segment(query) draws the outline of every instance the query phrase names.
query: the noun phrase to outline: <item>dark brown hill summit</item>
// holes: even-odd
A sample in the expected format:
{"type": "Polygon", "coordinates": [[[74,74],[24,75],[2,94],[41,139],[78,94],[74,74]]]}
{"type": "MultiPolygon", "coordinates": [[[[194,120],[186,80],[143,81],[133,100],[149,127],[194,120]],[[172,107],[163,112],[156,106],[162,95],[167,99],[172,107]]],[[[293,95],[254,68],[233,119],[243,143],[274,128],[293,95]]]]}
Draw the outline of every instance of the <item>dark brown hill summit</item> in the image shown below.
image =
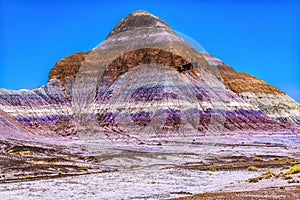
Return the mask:
{"type": "Polygon", "coordinates": [[[131,13],[120,21],[110,33],[108,36],[109,37],[116,34],[130,30],[141,29],[157,27],[166,28],[171,29],[167,23],[157,17],[146,11],[140,10],[131,13]]]}

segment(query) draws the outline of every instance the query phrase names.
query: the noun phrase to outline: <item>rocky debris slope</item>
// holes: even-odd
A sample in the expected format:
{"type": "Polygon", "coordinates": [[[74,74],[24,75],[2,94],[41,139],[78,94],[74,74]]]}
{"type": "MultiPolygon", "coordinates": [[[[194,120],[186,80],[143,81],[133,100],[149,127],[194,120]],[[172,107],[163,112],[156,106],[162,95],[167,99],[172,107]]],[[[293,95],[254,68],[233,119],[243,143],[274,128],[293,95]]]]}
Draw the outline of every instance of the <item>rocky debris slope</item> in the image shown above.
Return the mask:
{"type": "Polygon", "coordinates": [[[14,119],[6,113],[1,110],[0,111],[0,128],[1,132],[0,136],[0,140],[3,140],[7,138],[15,138],[24,139],[29,134],[23,124],[14,119]]]}
{"type": "Polygon", "coordinates": [[[69,135],[76,134],[76,130],[85,130],[89,132],[103,132],[116,133],[121,135],[157,137],[171,135],[181,135],[211,133],[219,133],[237,131],[242,132],[247,131],[296,132],[300,117],[300,105],[289,97],[283,92],[265,82],[245,73],[239,73],[218,59],[205,52],[198,52],[175,33],[166,22],[145,11],[136,11],[121,20],[102,43],[91,51],[84,53],[76,53],[61,60],[52,68],[49,74],[49,82],[45,85],[36,89],[15,91],[0,89],[0,109],[33,131],[55,133],[61,135],[69,135]]]}

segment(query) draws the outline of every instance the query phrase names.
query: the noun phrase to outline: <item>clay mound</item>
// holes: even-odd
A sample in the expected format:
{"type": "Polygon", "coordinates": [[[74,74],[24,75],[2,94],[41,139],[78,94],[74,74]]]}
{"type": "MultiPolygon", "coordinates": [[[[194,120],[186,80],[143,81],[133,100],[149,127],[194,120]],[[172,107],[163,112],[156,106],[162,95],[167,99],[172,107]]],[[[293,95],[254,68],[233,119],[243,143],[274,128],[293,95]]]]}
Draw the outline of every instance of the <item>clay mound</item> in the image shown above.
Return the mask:
{"type": "Polygon", "coordinates": [[[36,89],[15,91],[0,89],[0,107],[16,120],[27,126],[36,125],[35,129],[51,131],[61,135],[73,135],[78,127],[92,130],[96,133],[105,130],[129,135],[136,134],[163,136],[170,134],[175,136],[188,134],[219,133],[238,131],[270,131],[274,132],[285,131],[293,131],[296,123],[300,122],[300,105],[282,91],[259,79],[243,72],[238,72],[220,60],[205,52],[198,52],[188,43],[177,35],[166,22],[146,11],[135,11],[121,20],[102,43],[88,52],[78,52],[58,61],[49,74],[49,80],[47,84],[36,89]]]}

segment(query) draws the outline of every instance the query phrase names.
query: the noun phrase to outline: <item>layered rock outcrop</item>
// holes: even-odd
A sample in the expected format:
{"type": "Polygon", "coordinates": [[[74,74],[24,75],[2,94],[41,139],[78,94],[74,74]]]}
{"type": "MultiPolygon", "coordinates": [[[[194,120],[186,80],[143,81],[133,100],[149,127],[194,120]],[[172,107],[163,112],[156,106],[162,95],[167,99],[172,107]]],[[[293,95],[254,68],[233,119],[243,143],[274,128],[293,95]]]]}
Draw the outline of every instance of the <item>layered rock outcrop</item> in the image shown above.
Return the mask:
{"type": "Polygon", "coordinates": [[[155,16],[145,11],[136,11],[121,20],[104,41],[91,51],[84,53],[76,53],[61,60],[52,68],[49,74],[49,82],[44,86],[35,89],[15,91],[0,89],[0,109],[25,126],[36,131],[47,131],[62,135],[69,135],[76,134],[76,130],[85,128],[98,134],[104,131],[130,135],[156,136],[199,134],[216,132],[220,133],[236,131],[270,131],[274,132],[283,131],[290,132],[297,131],[300,117],[300,105],[285,94],[285,93],[261,80],[245,73],[239,73],[218,59],[205,52],[198,52],[176,34],[166,23],[155,16]]]}
{"type": "Polygon", "coordinates": [[[231,67],[226,64],[213,56],[207,53],[201,53],[213,67],[217,67],[220,72],[224,85],[232,91],[238,95],[245,101],[255,106],[262,111],[272,118],[284,122],[294,122],[299,124],[300,114],[300,105],[286,94],[282,91],[275,87],[269,84],[264,81],[244,72],[237,72],[231,67]]]}
{"type": "Polygon", "coordinates": [[[62,84],[64,84],[66,80],[64,79],[69,78],[75,78],[76,75],[80,67],[85,59],[88,55],[88,52],[78,52],[64,58],[58,61],[52,69],[50,70],[49,75],[49,79],[48,81],[55,79],[59,80],[62,84]]]}

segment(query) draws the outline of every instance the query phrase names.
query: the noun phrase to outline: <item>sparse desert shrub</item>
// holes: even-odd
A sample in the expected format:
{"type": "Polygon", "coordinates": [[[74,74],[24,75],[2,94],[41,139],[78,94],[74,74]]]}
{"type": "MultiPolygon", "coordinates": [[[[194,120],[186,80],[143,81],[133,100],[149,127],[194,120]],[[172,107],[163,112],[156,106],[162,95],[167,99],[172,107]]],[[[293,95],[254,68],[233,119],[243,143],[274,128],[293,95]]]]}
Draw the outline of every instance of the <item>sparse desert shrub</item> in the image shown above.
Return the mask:
{"type": "Polygon", "coordinates": [[[29,179],[33,177],[31,175],[27,175],[26,174],[25,179],[29,179]]]}
{"type": "Polygon", "coordinates": [[[216,168],[210,168],[209,171],[214,172],[218,171],[217,170],[216,168]]]}
{"type": "Polygon", "coordinates": [[[253,161],[263,161],[263,159],[259,157],[255,156],[252,157],[253,161]]]}
{"type": "Polygon", "coordinates": [[[246,169],[249,171],[258,171],[258,168],[254,166],[250,166],[246,169]]]}
{"type": "Polygon", "coordinates": [[[255,178],[250,178],[249,177],[248,182],[253,183],[257,183],[260,179],[261,181],[262,177],[253,177],[255,178]]]}
{"type": "Polygon", "coordinates": [[[291,183],[300,183],[300,181],[298,180],[290,180],[288,181],[289,185],[291,183]]]}
{"type": "Polygon", "coordinates": [[[11,149],[6,153],[12,153],[16,155],[26,155],[30,156],[33,155],[33,152],[29,151],[15,151],[12,149],[11,149]]]}
{"type": "Polygon", "coordinates": [[[15,152],[12,152],[16,155],[31,155],[29,156],[33,155],[33,152],[29,151],[19,151],[15,152]]]}
{"type": "Polygon", "coordinates": [[[292,176],[283,176],[284,180],[287,180],[292,179],[292,176]]]}
{"type": "Polygon", "coordinates": [[[83,166],[79,166],[78,169],[81,170],[88,171],[88,167],[83,166]]]}
{"type": "Polygon", "coordinates": [[[295,164],[297,165],[292,166],[289,170],[284,173],[286,175],[295,174],[300,172],[300,164],[295,164]]]}
{"type": "Polygon", "coordinates": [[[52,161],[49,161],[51,162],[36,160],[32,160],[28,161],[25,162],[36,165],[53,165],[56,163],[52,161]]]}
{"type": "Polygon", "coordinates": [[[141,166],[138,165],[131,165],[130,168],[137,168],[141,166]]]}
{"type": "Polygon", "coordinates": [[[280,186],[279,188],[284,190],[285,188],[285,186],[280,186]]]}
{"type": "Polygon", "coordinates": [[[228,167],[229,168],[233,168],[235,166],[233,164],[229,164],[228,167]]]}
{"type": "Polygon", "coordinates": [[[267,179],[277,175],[273,174],[275,173],[269,171],[269,172],[262,174],[263,177],[267,179]]]}

